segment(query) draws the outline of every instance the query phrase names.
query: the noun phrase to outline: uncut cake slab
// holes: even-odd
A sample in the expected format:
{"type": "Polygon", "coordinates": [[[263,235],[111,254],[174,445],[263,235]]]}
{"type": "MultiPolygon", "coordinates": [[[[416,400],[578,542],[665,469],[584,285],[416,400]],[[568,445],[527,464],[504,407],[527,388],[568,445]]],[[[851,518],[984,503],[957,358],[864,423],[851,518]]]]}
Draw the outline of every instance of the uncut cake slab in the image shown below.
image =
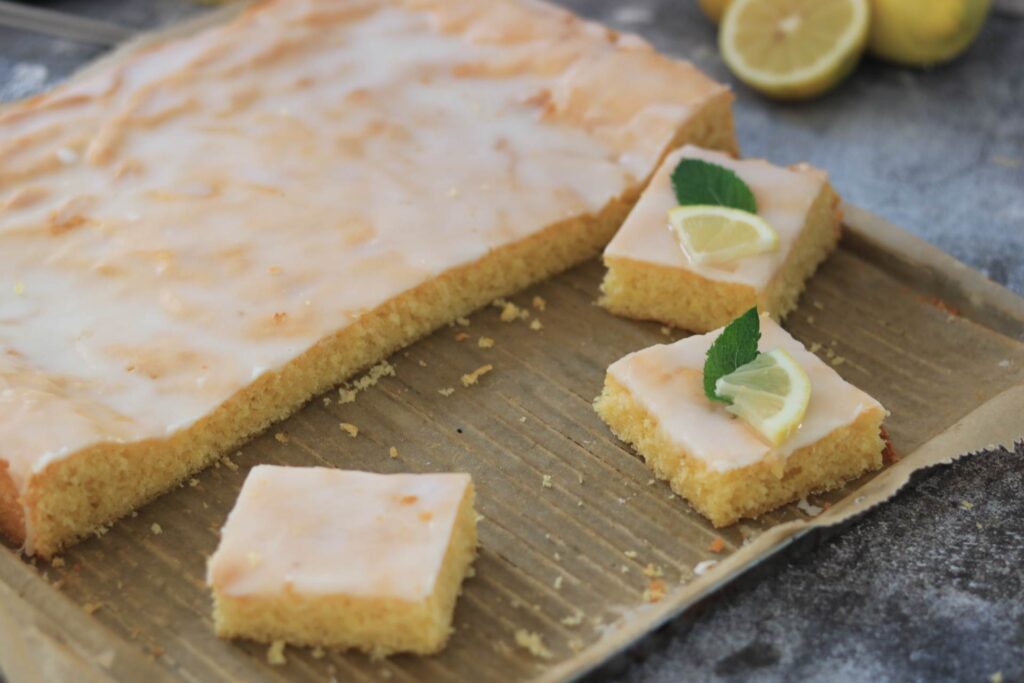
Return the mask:
{"type": "Polygon", "coordinates": [[[734,151],[729,92],[688,65],[660,56],[646,44],[533,1],[278,0],[254,4],[228,23],[177,39],[151,42],[44,95],[16,104],[0,114],[0,349],[0,530],[29,553],[46,556],[173,486],[317,394],[443,324],[591,256],[608,241],[665,153],[681,141],[734,151]]]}

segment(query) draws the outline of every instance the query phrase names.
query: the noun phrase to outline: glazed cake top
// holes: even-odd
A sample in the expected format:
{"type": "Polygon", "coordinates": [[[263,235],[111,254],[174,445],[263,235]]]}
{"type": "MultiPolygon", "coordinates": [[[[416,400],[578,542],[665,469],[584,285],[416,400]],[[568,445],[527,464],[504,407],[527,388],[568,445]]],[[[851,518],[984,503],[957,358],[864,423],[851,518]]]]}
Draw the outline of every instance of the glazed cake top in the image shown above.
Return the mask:
{"type": "Polygon", "coordinates": [[[811,381],[812,391],[806,414],[798,430],[781,446],[773,447],[744,422],[727,412],[722,404],[713,404],[703,393],[703,367],[708,349],[722,330],[689,337],[668,345],[656,345],[627,355],[610,366],[607,373],[629,391],[633,399],[657,419],[666,436],[692,456],[698,458],[718,472],[751,465],[766,458],[787,456],[794,451],[817,442],[835,430],[851,424],[866,411],[882,409],[881,404],[861,390],[842,379],[836,371],[806,349],[768,316],[762,314],[759,350],[764,351],[781,348],[788,352],[806,372],[811,381]]]}
{"type": "Polygon", "coordinates": [[[760,290],[764,288],[783,264],[800,233],[811,207],[827,180],[826,173],[804,164],[789,169],[778,167],[759,159],[737,160],[726,154],[688,145],[667,156],[626,221],[604,252],[606,257],[630,259],[689,271],[707,279],[748,285],[760,290]],[[779,246],[776,250],[720,264],[696,264],[689,259],[669,225],[667,213],[678,204],[671,182],[671,175],[680,160],[685,158],[700,159],[728,168],[737,174],[750,188],[755,196],[758,212],[779,234],[779,246]]]}
{"type": "Polygon", "coordinates": [[[231,22],[188,37],[152,44],[89,72],[57,90],[0,111],[0,444],[18,487],[54,459],[96,443],[166,437],[208,413],[262,374],[281,366],[395,295],[566,218],[595,213],[649,176],[680,126],[724,89],[686,63],[667,60],[636,37],[619,35],[553,7],[527,0],[272,0],[252,7],[231,22]]]}
{"type": "Polygon", "coordinates": [[[208,583],[219,592],[231,596],[272,596],[291,591],[301,594],[341,594],[365,598],[384,597],[415,602],[433,594],[461,504],[472,484],[469,474],[379,474],[311,467],[260,466],[252,468],[222,531],[221,541],[208,566],[208,583]]]}

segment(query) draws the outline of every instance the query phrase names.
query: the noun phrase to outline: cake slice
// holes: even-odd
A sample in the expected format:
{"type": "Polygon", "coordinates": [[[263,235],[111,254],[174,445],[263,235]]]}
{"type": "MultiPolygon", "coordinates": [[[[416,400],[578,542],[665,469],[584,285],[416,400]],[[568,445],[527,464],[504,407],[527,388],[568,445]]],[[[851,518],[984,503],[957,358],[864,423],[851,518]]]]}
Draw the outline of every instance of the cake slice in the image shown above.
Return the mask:
{"type": "Polygon", "coordinates": [[[663,57],[642,41],[579,19],[564,10],[528,0],[266,0],[250,6],[231,22],[185,37],[151,41],[87,71],[72,82],[0,112],[0,531],[43,557],[170,488],[316,395],[459,316],[595,255],[611,238],[666,151],[686,141],[735,151],[729,91],[688,64],[663,57]]]}
{"type": "Polygon", "coordinates": [[[686,338],[669,345],[657,345],[626,356],[609,366],[603,391],[595,403],[596,411],[618,437],[632,445],[658,477],[669,481],[672,489],[719,528],[745,518],[751,518],[813,493],[834,489],[867,472],[881,467],[884,445],[880,427],[887,412],[876,400],[847,382],[767,316],[761,316],[760,351],[781,349],[794,359],[810,380],[810,398],[799,429],[780,445],[773,445],[743,420],[730,415],[723,403],[713,402],[704,394],[703,373],[706,353],[721,331],[686,338]]]}
{"type": "Polygon", "coordinates": [[[214,594],[216,632],[221,637],[337,648],[356,648],[380,656],[396,652],[428,654],[442,650],[449,638],[456,599],[476,552],[476,522],[473,485],[468,474],[379,474],[318,468],[256,466],[250,472],[223,529],[220,544],[208,564],[208,582],[214,594]]]}
{"type": "Polygon", "coordinates": [[[601,305],[615,314],[633,318],[658,320],[690,331],[705,332],[723,326],[754,305],[780,320],[795,307],[807,279],[836,246],[840,233],[839,197],[832,188],[825,173],[802,163],[786,170],[762,160],[738,160],[722,153],[687,145],[667,156],[625,223],[604,251],[604,262],[608,269],[602,288],[601,305]],[[675,233],[669,229],[668,212],[678,204],[672,183],[673,170],[684,158],[707,161],[732,171],[753,190],[759,215],[778,233],[778,247],[771,251],[716,264],[697,263],[684,251],[675,233]]]}

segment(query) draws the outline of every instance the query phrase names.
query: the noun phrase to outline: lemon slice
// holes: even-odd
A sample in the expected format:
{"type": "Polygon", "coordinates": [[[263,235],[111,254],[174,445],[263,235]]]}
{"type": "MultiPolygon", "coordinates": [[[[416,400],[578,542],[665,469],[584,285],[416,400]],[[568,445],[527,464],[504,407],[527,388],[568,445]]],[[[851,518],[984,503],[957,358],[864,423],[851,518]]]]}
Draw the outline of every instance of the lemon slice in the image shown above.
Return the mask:
{"type": "Polygon", "coordinates": [[[725,11],[719,34],[719,45],[722,56],[733,73],[747,85],[769,96],[781,99],[802,99],[816,96],[836,85],[851,72],[866,47],[870,22],[869,0],[734,0],[725,11]]]}
{"type": "Polygon", "coordinates": [[[778,445],[784,442],[799,426],[806,412],[811,392],[811,385],[807,374],[787,352],[781,349],[759,354],[759,357],[716,381],[716,393],[733,401],[726,409],[743,419],[773,444],[778,445]]]}
{"type": "Polygon", "coordinates": [[[676,206],[668,212],[669,222],[690,259],[696,264],[718,264],[777,249],[779,238],[775,230],[759,216],[742,210],[712,205],[676,206]]]}

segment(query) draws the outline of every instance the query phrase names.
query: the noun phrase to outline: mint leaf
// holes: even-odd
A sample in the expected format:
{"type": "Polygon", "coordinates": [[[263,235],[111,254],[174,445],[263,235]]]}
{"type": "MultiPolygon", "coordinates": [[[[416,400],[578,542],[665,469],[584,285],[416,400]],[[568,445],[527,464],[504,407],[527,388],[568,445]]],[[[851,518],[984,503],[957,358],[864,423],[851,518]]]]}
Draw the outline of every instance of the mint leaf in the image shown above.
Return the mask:
{"type": "Polygon", "coordinates": [[[704,367],[704,393],[710,400],[731,403],[729,399],[717,395],[715,386],[718,379],[733,372],[740,367],[754,360],[758,355],[757,347],[760,336],[759,314],[755,306],[728,324],[708,350],[704,367]]]}
{"type": "Polygon", "coordinates": [[[734,172],[716,164],[696,159],[682,159],[673,172],[671,178],[673,188],[679,205],[715,205],[738,209],[755,214],[757,210],[755,197],[747,184],[734,172]]]}

